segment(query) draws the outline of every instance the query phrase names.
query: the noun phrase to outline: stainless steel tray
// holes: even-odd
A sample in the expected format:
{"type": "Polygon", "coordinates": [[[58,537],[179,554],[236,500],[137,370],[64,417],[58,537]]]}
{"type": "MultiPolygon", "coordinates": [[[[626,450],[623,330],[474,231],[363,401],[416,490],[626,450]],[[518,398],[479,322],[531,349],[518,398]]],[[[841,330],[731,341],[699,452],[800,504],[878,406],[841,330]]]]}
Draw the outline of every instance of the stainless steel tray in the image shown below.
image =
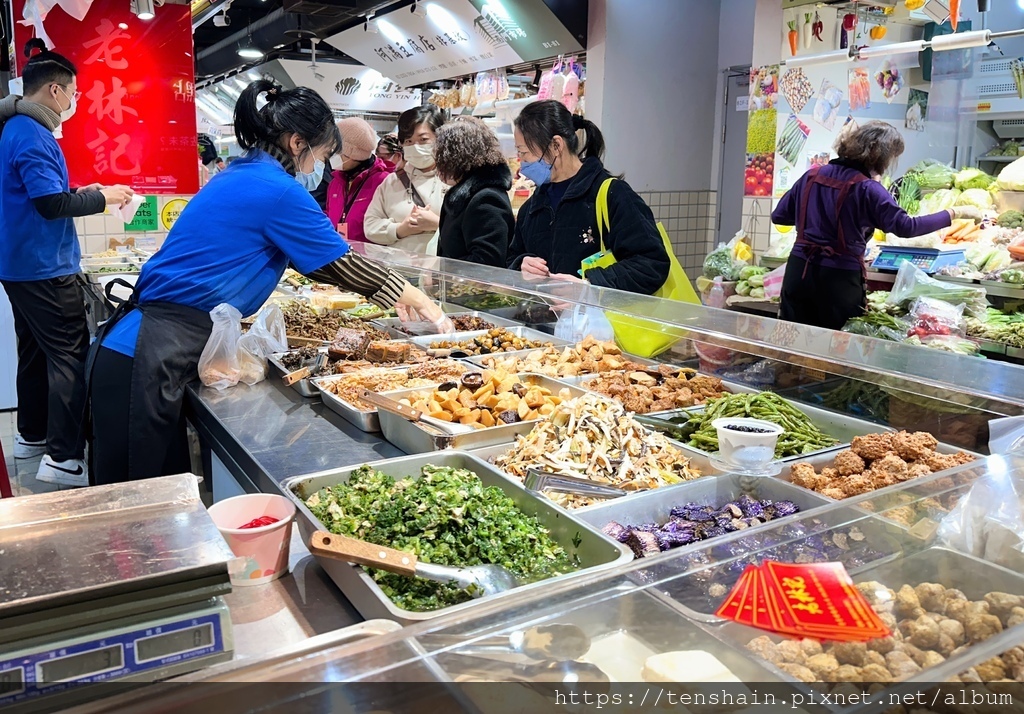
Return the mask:
{"type": "MultiPolygon", "coordinates": [[[[477,311],[455,311],[446,313],[448,317],[453,318],[459,316],[477,317],[486,321],[492,324],[496,327],[522,327],[522,323],[513,320],[498,317],[477,311]]],[[[441,338],[435,334],[426,335],[409,333],[405,332],[402,326],[402,321],[398,318],[383,318],[371,321],[373,324],[390,331],[395,331],[407,338],[411,336],[431,336],[441,338]]]]}
{"type": "MultiPolygon", "coordinates": [[[[724,477],[717,473],[717,469],[713,466],[707,456],[670,439],[670,443],[684,453],[688,458],[691,466],[699,470],[702,476],[695,480],[651,490],[630,492],[625,496],[584,507],[564,510],[573,512],[599,529],[609,521],[599,523],[583,516],[596,510],[610,507],[614,504],[621,506],[654,493],[663,494],[700,482],[711,481],[724,477]]],[[[516,446],[514,441],[467,451],[498,469],[493,460],[516,446]]],[[[509,474],[504,475],[518,482],[517,478],[509,474]]],[[[657,519],[649,519],[642,522],[650,522],[657,519]]]]}
{"type": "MultiPolygon", "coordinates": [[[[802,513],[833,502],[816,493],[771,478],[757,478],[726,474],[644,492],[640,492],[635,495],[614,499],[576,511],[579,518],[599,529],[614,521],[623,524],[665,523],[670,519],[669,512],[672,507],[686,503],[695,502],[717,507],[721,507],[745,494],[757,500],[769,499],[774,501],[787,500],[794,502],[802,513]]],[[[743,532],[753,532],[771,523],[777,523],[781,518],[743,532]]]]}
{"type": "Polygon", "coordinates": [[[120,270],[115,272],[98,272],[93,268],[83,267],[83,273],[89,284],[99,285],[103,284],[103,280],[113,278],[127,276],[139,276],[140,270],[129,264],[124,264],[124,270],[120,270]]]}
{"type": "MultiPolygon", "coordinates": [[[[969,600],[982,600],[989,592],[1024,593],[1024,576],[974,557],[944,548],[932,547],[893,561],[873,566],[851,574],[856,583],[877,582],[896,592],[905,584],[913,587],[925,583],[934,583],[962,591],[969,600]]],[[[988,640],[970,645],[960,655],[948,658],[940,665],[922,671],[903,682],[942,682],[954,677],[975,664],[997,655],[1014,645],[1005,643],[1006,637],[997,636],[988,640]]],[[[753,639],[767,633],[756,629],[735,623],[729,623],[717,628],[708,630],[727,643],[742,648],[753,639]]],[[[786,679],[792,678],[751,653],[752,657],[786,679]]]]}
{"type": "MultiPolygon", "coordinates": [[[[829,410],[787,400],[797,409],[805,414],[822,432],[837,439],[839,443],[835,446],[796,456],[787,457],[780,460],[785,463],[798,461],[802,462],[817,455],[830,453],[847,447],[854,437],[884,431],[895,431],[891,428],[881,426],[877,424],[829,410]]],[[[693,414],[702,411],[703,407],[688,410],[693,414]]],[[[695,447],[689,446],[693,450],[703,453],[709,453],[695,447]]],[[[651,416],[665,416],[661,414],[651,416]]]]}
{"type": "MultiPolygon", "coordinates": [[[[498,487],[508,495],[525,514],[533,516],[549,531],[552,538],[570,554],[578,558],[581,570],[553,579],[561,581],[597,571],[613,569],[632,560],[632,554],[628,549],[546,501],[532,495],[488,464],[466,452],[447,451],[438,453],[403,457],[371,463],[372,467],[398,479],[406,477],[418,478],[422,467],[428,465],[467,469],[478,475],[484,485],[498,487]]],[[[329,559],[318,559],[321,565],[361,614],[367,618],[383,617],[406,624],[430,620],[446,614],[469,610],[479,602],[492,602],[508,594],[504,593],[429,612],[412,612],[398,608],[387,598],[364,568],[329,559]]],[[[345,482],[357,466],[288,479],[283,490],[296,503],[298,525],[304,541],[308,542],[314,531],[327,529],[306,507],[305,500],[321,489],[345,482]]],[[[515,588],[515,592],[538,589],[550,580],[515,588]]]]}
{"type": "MultiPolygon", "coordinates": [[[[292,384],[291,388],[304,397],[309,398],[320,398],[320,392],[312,383],[310,378],[306,378],[292,384]]],[[[280,361],[281,357],[288,353],[275,353],[268,358],[268,363],[283,377],[291,372],[280,361]]]]}
{"type": "MultiPolygon", "coordinates": [[[[513,358],[524,360],[532,353],[541,352],[545,348],[533,348],[520,351],[472,356],[464,359],[487,369],[485,362],[492,358],[504,359],[513,358]]],[[[571,384],[578,384],[582,379],[597,376],[601,373],[589,373],[584,375],[570,376],[564,376],[546,375],[571,384]]],[[[634,356],[623,352],[622,358],[636,363],[653,366],[663,364],[658,361],[634,356]]],[[[556,349],[560,352],[566,347],[574,346],[575,342],[562,345],[556,345],[556,349]]]]}
{"type": "MultiPolygon", "coordinates": [[[[417,454],[449,449],[465,450],[512,443],[516,436],[530,432],[538,421],[529,421],[477,430],[457,435],[445,435],[419,423],[413,423],[402,417],[382,410],[379,416],[380,428],[386,439],[407,454],[417,454]]],[[[519,378],[525,385],[549,388],[555,395],[562,389],[568,389],[572,398],[583,396],[583,391],[546,376],[520,373],[519,378]]],[[[386,394],[389,398],[400,400],[413,393],[425,391],[423,387],[393,391],[386,394]]]]}
{"type": "MultiPolygon", "coordinates": [[[[312,386],[317,390],[326,406],[364,432],[378,432],[382,431],[379,411],[375,408],[362,411],[326,389],[323,384],[328,381],[335,381],[358,373],[350,374],[327,375],[310,379],[312,386]]],[[[411,366],[384,369],[384,371],[407,372],[411,366]]],[[[429,386],[414,387],[410,391],[420,391],[433,388],[429,386]]],[[[440,383],[434,382],[435,386],[440,383]]]]}
{"type": "MultiPolygon", "coordinates": [[[[465,341],[486,335],[488,331],[484,330],[464,332],[446,336],[433,335],[414,337],[404,336],[412,343],[424,349],[429,349],[432,343],[444,340],[452,342],[465,341]]],[[[573,344],[566,340],[561,340],[543,332],[522,326],[501,328],[521,338],[548,343],[558,346],[573,344]]],[[[501,355],[510,353],[497,353],[501,355]]]]}

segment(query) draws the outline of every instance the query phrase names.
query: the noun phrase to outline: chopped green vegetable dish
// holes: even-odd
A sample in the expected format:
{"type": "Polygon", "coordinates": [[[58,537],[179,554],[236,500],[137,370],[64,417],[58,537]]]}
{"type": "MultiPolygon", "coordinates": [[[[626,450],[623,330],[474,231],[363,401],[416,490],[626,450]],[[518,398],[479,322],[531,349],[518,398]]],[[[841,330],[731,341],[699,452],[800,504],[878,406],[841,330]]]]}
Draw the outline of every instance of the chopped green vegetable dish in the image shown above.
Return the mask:
{"type": "MultiPolygon", "coordinates": [[[[420,477],[399,480],[365,465],[351,474],[349,481],[317,492],[305,503],[330,532],[413,553],[420,559],[433,564],[457,566],[488,564],[502,565],[523,581],[537,581],[576,570],[573,560],[534,517],[525,515],[500,488],[486,486],[469,470],[424,465],[420,477]]],[[[375,582],[396,605],[410,611],[430,611],[470,600],[470,595],[454,586],[370,570],[375,582]]]]}

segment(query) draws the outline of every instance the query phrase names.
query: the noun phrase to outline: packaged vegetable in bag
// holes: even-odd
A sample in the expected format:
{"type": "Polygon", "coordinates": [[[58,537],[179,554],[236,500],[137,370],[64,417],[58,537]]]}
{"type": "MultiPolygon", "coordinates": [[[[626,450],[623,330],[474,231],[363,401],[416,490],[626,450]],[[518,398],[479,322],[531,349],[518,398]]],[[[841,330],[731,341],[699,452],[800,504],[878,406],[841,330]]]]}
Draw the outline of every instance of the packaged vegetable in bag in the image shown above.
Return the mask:
{"type": "Polygon", "coordinates": [[[1012,479],[996,477],[989,475],[975,483],[970,490],[941,521],[937,533],[939,540],[948,547],[1017,572],[1024,572],[1024,506],[1021,493],[1017,490],[1012,479]]]}
{"type": "Polygon", "coordinates": [[[908,306],[916,299],[922,297],[935,298],[954,305],[965,304],[967,313],[980,319],[985,317],[988,305],[986,297],[986,292],[983,288],[955,283],[943,282],[929,276],[910,262],[903,262],[900,266],[893,288],[886,300],[886,304],[897,306],[908,306]]]}
{"type": "Polygon", "coordinates": [[[913,301],[910,309],[911,325],[908,331],[908,336],[915,336],[922,338],[934,335],[954,335],[962,337],[965,333],[964,314],[965,304],[953,305],[945,301],[927,297],[921,297],[913,301]]]}
{"type": "Polygon", "coordinates": [[[241,373],[238,356],[239,352],[238,348],[241,335],[241,314],[237,309],[227,303],[222,303],[209,312],[213,323],[211,334],[199,360],[198,368],[200,378],[205,386],[221,390],[234,386],[238,383],[241,373]]]}
{"type": "Polygon", "coordinates": [[[956,173],[953,168],[943,163],[927,160],[913,167],[909,173],[913,173],[920,187],[927,189],[948,189],[953,187],[954,177],[956,173]]]}

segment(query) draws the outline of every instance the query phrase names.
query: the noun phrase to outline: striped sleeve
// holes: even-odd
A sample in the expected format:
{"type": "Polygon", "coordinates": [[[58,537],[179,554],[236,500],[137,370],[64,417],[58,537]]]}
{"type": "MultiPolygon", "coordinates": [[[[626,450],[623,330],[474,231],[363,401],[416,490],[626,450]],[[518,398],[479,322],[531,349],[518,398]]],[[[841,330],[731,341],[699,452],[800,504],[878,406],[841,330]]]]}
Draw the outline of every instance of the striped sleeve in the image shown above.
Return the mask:
{"type": "Polygon", "coordinates": [[[315,281],[334,285],[363,296],[383,309],[390,309],[398,302],[408,284],[404,277],[392,270],[386,268],[350,250],[343,257],[316,270],[305,275],[315,281]]]}

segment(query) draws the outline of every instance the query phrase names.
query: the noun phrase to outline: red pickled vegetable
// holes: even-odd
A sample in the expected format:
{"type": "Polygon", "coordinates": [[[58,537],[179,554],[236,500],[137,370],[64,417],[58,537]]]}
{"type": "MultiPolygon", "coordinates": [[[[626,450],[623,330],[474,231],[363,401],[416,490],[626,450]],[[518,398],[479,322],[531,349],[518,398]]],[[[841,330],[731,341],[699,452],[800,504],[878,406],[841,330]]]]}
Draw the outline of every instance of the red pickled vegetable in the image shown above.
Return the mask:
{"type": "Polygon", "coordinates": [[[281,519],[270,516],[261,516],[239,527],[239,529],[251,529],[271,525],[279,521],[281,519]]]}

